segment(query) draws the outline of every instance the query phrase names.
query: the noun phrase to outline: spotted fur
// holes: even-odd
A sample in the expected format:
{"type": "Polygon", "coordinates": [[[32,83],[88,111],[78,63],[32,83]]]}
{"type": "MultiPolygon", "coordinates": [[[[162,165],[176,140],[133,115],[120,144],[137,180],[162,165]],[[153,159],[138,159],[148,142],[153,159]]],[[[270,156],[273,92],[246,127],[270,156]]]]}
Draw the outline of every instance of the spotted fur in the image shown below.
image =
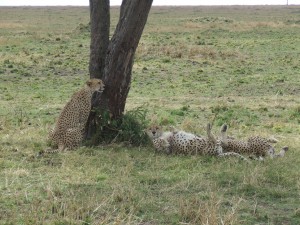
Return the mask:
{"type": "Polygon", "coordinates": [[[75,93],[73,95],[69,101],[65,106],[61,112],[57,120],[54,130],[49,133],[49,139],[52,145],[57,146],[57,149],[49,150],[49,149],[45,152],[54,152],[66,150],[71,150],[80,146],[83,138],[83,132],[85,128],[91,108],[91,99],[94,92],[99,92],[101,93],[104,89],[104,85],[101,79],[91,79],[86,82],[86,86],[82,89],[75,93]]]}
{"type": "Polygon", "coordinates": [[[278,141],[277,140],[272,138],[273,139],[268,139],[258,136],[251,137],[246,141],[237,140],[232,138],[228,138],[227,133],[226,134],[228,127],[225,123],[221,128],[221,140],[222,144],[221,144],[224,152],[234,152],[239,154],[246,155],[253,157],[257,159],[262,159],[267,156],[272,157],[270,158],[279,157],[283,157],[285,153],[288,149],[288,147],[286,146],[282,148],[279,154],[275,154],[275,148],[269,143],[273,143],[278,141]]]}
{"type": "Polygon", "coordinates": [[[214,155],[214,156],[218,155],[222,153],[222,150],[221,143],[212,135],[211,130],[211,126],[209,123],[207,126],[207,137],[198,136],[193,134],[182,131],[176,132],[173,135],[170,142],[171,152],[177,154],[191,154],[210,155],[214,155]]]}
{"type": "Polygon", "coordinates": [[[169,132],[163,132],[160,126],[154,126],[150,127],[147,131],[148,136],[152,139],[154,147],[158,151],[163,151],[169,154],[184,154],[188,155],[192,154],[211,155],[217,155],[222,153],[222,148],[220,143],[214,137],[211,132],[211,126],[212,125],[208,124],[207,129],[207,138],[200,136],[195,135],[184,131],[179,131],[173,130],[169,132]]]}

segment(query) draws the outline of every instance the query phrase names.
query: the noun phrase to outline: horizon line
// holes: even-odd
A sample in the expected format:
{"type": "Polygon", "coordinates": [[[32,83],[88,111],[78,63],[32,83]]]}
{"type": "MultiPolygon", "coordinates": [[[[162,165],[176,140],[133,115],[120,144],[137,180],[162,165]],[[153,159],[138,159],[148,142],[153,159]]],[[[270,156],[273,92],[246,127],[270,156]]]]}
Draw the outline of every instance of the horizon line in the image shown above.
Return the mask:
{"type": "MultiPolygon", "coordinates": [[[[214,4],[208,5],[210,4],[205,5],[201,4],[193,5],[179,5],[173,4],[175,5],[152,5],[152,7],[159,6],[167,7],[172,6],[170,7],[179,6],[299,6],[300,4],[214,4]]],[[[27,4],[21,5],[1,5],[0,3],[0,7],[38,7],[49,7],[53,6],[54,7],[64,6],[85,7],[89,7],[89,5],[68,5],[70,4],[62,5],[25,5],[27,4]]],[[[121,6],[119,5],[109,5],[112,6],[121,6]]]]}

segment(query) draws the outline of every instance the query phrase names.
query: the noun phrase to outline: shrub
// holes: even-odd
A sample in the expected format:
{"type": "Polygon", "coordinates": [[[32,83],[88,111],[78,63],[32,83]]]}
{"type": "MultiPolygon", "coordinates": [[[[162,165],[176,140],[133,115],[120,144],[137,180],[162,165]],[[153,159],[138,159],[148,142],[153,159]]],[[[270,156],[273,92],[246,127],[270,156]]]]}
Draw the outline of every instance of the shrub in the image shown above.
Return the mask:
{"type": "Polygon", "coordinates": [[[127,143],[135,146],[148,145],[150,141],[147,135],[144,131],[148,127],[148,122],[146,118],[147,110],[142,107],[137,108],[129,111],[121,118],[116,120],[111,120],[110,116],[108,111],[104,112],[96,118],[101,118],[97,122],[97,130],[95,134],[91,139],[91,140],[86,143],[89,145],[95,145],[103,143],[113,143],[118,142],[127,143]]]}

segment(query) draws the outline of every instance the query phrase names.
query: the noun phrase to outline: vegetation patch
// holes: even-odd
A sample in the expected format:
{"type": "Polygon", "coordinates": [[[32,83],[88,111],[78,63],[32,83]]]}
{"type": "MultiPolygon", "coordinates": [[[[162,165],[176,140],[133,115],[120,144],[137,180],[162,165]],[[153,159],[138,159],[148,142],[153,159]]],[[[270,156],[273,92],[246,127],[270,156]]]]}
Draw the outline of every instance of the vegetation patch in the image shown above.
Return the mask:
{"type": "Polygon", "coordinates": [[[135,146],[142,146],[149,145],[150,141],[145,131],[148,125],[147,114],[147,110],[139,106],[138,108],[127,111],[125,115],[121,119],[115,120],[111,120],[109,113],[107,111],[103,112],[99,115],[100,113],[96,111],[96,118],[100,118],[96,122],[98,125],[96,133],[92,136],[90,141],[87,141],[87,144],[97,145],[107,143],[105,144],[116,143],[126,143],[135,146]]]}

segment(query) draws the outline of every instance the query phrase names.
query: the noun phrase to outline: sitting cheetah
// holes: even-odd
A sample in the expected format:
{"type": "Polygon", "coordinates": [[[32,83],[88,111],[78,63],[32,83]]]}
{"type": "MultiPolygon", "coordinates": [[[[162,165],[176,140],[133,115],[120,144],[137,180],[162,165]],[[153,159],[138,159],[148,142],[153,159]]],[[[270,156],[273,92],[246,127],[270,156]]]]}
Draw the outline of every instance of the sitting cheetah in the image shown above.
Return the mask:
{"type": "Polygon", "coordinates": [[[154,126],[150,127],[147,131],[148,136],[151,138],[154,146],[157,151],[163,151],[168,154],[172,153],[177,154],[196,154],[217,156],[219,157],[232,156],[237,157],[243,160],[247,160],[246,158],[237,153],[233,152],[224,153],[221,146],[221,142],[217,139],[214,136],[211,132],[211,126],[209,123],[206,130],[207,134],[207,138],[182,131],[177,131],[173,130],[169,132],[163,132],[160,126],[154,126]]]}
{"type": "Polygon", "coordinates": [[[92,96],[94,92],[98,92],[102,93],[104,89],[104,85],[101,79],[91,79],[86,82],[86,86],[77,92],[73,94],[70,100],[65,106],[61,112],[57,120],[54,130],[50,132],[49,137],[50,142],[59,148],[55,150],[46,150],[48,153],[53,152],[66,150],[70,150],[78,147],[82,141],[83,137],[83,132],[85,128],[91,108],[91,102],[92,96]]]}
{"type": "Polygon", "coordinates": [[[275,154],[275,150],[274,147],[269,143],[275,143],[278,141],[274,139],[268,139],[257,136],[251,137],[246,141],[248,142],[232,139],[234,138],[228,138],[226,133],[228,128],[228,127],[225,123],[221,128],[221,142],[222,142],[221,146],[222,146],[224,152],[233,152],[241,154],[244,154],[263,160],[263,157],[268,156],[272,158],[277,157],[283,157],[288,149],[288,147],[286,146],[282,148],[279,154],[275,154]]]}

